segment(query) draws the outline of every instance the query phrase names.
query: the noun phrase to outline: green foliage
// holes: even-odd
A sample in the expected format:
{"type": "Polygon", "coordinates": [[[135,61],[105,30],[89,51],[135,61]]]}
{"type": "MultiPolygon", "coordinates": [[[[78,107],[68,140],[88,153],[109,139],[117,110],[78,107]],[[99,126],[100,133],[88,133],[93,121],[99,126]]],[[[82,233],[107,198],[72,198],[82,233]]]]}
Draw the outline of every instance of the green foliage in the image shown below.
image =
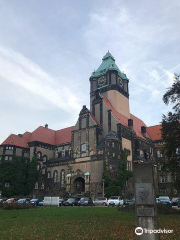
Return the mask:
{"type": "Polygon", "coordinates": [[[105,196],[108,197],[115,195],[120,195],[122,191],[124,188],[126,182],[131,176],[132,178],[132,172],[127,170],[127,155],[122,150],[122,155],[120,167],[118,174],[116,179],[112,179],[109,174],[106,168],[106,165],[105,167],[103,175],[105,191],[105,196]]]}
{"type": "Polygon", "coordinates": [[[165,156],[166,154],[166,161],[164,165],[164,170],[171,173],[172,177],[174,181],[174,185],[177,190],[180,190],[180,155],[177,151],[178,147],[180,150],[180,75],[175,75],[174,80],[174,82],[171,88],[167,91],[163,97],[165,104],[169,104],[170,103],[175,104],[173,107],[173,111],[168,113],[167,116],[163,115],[162,124],[162,136],[165,142],[164,151],[163,149],[165,156]]]}
{"type": "Polygon", "coordinates": [[[32,204],[28,204],[24,203],[23,204],[15,203],[13,204],[5,203],[2,205],[2,209],[9,210],[14,210],[25,209],[36,208],[36,206],[32,204]]]}
{"type": "Polygon", "coordinates": [[[26,196],[31,193],[31,192],[38,177],[38,172],[36,168],[37,163],[37,159],[32,159],[32,161],[29,160],[29,158],[14,156],[13,157],[12,161],[6,161],[3,156],[1,160],[0,175],[0,182],[2,193],[2,195],[6,197],[19,196],[26,196]],[[9,182],[10,186],[9,187],[5,187],[5,182],[9,182]]]}

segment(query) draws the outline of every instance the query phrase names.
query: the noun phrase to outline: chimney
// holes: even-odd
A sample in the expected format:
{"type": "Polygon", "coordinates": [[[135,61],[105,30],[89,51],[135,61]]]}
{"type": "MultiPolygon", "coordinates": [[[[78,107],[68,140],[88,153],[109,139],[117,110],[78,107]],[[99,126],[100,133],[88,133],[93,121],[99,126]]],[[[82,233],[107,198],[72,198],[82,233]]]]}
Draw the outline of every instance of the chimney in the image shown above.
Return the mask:
{"type": "Polygon", "coordinates": [[[48,128],[48,124],[45,124],[45,128],[48,128]]]}
{"type": "Polygon", "coordinates": [[[128,126],[132,131],[133,129],[133,119],[128,119],[128,126]]]}
{"type": "Polygon", "coordinates": [[[146,127],[145,126],[141,126],[141,133],[145,135],[146,135],[146,127]]]}

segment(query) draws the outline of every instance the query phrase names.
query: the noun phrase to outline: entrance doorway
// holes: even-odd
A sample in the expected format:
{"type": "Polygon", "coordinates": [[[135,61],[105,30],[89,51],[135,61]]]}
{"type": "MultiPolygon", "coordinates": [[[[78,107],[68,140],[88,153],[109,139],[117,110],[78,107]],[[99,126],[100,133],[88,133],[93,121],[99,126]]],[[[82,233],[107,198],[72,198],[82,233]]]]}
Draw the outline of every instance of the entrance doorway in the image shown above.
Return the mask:
{"type": "Polygon", "coordinates": [[[77,177],[74,181],[74,189],[77,195],[78,194],[82,194],[80,193],[85,192],[85,182],[84,178],[80,177],[77,177]]]}

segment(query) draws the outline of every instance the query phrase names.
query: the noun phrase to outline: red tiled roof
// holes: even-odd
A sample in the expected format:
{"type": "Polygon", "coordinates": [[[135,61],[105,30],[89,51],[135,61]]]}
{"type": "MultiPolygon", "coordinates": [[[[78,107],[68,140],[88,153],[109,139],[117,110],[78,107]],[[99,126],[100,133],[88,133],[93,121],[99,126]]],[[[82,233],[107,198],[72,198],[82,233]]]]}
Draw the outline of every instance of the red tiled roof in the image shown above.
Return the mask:
{"type": "MultiPolygon", "coordinates": [[[[116,120],[122,124],[124,126],[128,127],[128,118],[115,110],[112,105],[108,99],[101,95],[101,96],[103,99],[103,101],[105,104],[111,111],[116,120]]],[[[147,126],[146,125],[143,121],[132,114],[130,114],[130,116],[133,120],[133,129],[135,132],[138,138],[139,137],[143,139],[147,139],[142,135],[141,131],[141,127],[143,126],[147,126]]],[[[149,134],[147,132],[147,137],[150,138],[149,134]]]]}
{"type": "Polygon", "coordinates": [[[147,127],[147,131],[149,135],[150,135],[153,140],[161,140],[162,138],[161,131],[161,127],[162,129],[161,125],[154,125],[156,126],[147,127]]]}
{"type": "Polygon", "coordinates": [[[31,137],[29,141],[30,142],[36,141],[41,142],[48,144],[54,145],[55,143],[55,131],[51,129],[40,126],[41,127],[39,127],[35,130],[32,132],[31,137]]]}
{"type": "Polygon", "coordinates": [[[14,134],[12,134],[0,145],[12,145],[21,147],[25,148],[29,148],[27,142],[27,140],[22,137],[19,136],[14,134]]]}
{"type": "Polygon", "coordinates": [[[55,138],[55,143],[56,145],[68,142],[71,142],[71,133],[74,129],[74,126],[72,126],[70,127],[56,131],[55,138]]]}
{"type": "Polygon", "coordinates": [[[56,145],[68,142],[71,142],[71,132],[73,131],[74,127],[70,127],[56,131],[51,129],[40,126],[41,127],[39,127],[31,133],[29,132],[25,132],[22,136],[21,138],[20,136],[13,134],[12,134],[0,145],[12,145],[27,148],[29,148],[28,143],[29,142],[37,141],[52,145],[56,145]]]}
{"type": "MultiPolygon", "coordinates": [[[[144,137],[141,132],[141,127],[144,126],[147,128],[146,124],[140,119],[138,118],[132,114],[130,114],[130,118],[133,119],[133,128],[136,133],[137,136],[144,139],[144,137]]],[[[146,137],[151,138],[149,134],[148,133],[147,131],[146,136],[146,137]]]]}

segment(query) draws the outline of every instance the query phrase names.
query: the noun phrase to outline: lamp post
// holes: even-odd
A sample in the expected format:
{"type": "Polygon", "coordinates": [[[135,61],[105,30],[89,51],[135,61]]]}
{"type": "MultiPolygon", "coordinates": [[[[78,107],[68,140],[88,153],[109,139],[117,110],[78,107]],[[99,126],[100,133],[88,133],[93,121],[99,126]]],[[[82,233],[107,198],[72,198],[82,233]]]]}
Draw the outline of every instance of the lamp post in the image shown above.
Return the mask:
{"type": "Polygon", "coordinates": [[[103,198],[104,196],[104,184],[105,180],[103,179],[102,178],[103,188],[103,198]]]}

